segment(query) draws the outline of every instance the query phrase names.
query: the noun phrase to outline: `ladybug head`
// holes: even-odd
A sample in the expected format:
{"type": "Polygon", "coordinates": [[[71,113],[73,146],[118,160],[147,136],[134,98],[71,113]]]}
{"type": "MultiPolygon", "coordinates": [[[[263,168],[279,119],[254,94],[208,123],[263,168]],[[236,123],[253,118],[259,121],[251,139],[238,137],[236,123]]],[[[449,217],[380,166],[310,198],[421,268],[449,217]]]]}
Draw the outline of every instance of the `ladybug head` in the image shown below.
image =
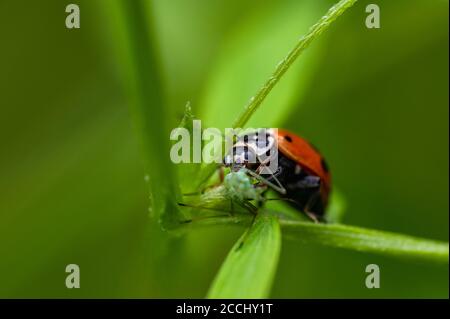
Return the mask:
{"type": "Polygon", "coordinates": [[[257,164],[258,162],[256,154],[253,148],[252,148],[247,145],[237,142],[233,147],[230,153],[226,155],[223,162],[226,167],[231,167],[232,171],[238,171],[240,168],[245,167],[249,168],[253,164],[257,164]]]}
{"type": "Polygon", "coordinates": [[[233,146],[229,153],[225,156],[223,162],[226,167],[231,167],[232,171],[237,171],[243,167],[250,169],[254,169],[261,165],[262,160],[266,159],[272,152],[276,142],[275,138],[270,129],[261,129],[237,137],[237,141],[233,146]]]}

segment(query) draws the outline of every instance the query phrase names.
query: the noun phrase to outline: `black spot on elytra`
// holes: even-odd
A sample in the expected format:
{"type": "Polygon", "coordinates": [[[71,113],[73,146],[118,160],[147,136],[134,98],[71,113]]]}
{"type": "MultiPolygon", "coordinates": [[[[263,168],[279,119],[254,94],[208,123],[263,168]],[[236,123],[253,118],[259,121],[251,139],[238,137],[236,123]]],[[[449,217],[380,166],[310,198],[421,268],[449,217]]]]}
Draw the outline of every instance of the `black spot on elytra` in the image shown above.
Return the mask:
{"type": "Polygon", "coordinates": [[[286,135],[284,138],[286,141],[291,142],[292,142],[292,138],[290,136],[286,135]]]}
{"type": "Polygon", "coordinates": [[[322,167],[325,172],[329,172],[329,168],[328,165],[324,159],[322,157],[321,161],[321,165],[322,167]]]}

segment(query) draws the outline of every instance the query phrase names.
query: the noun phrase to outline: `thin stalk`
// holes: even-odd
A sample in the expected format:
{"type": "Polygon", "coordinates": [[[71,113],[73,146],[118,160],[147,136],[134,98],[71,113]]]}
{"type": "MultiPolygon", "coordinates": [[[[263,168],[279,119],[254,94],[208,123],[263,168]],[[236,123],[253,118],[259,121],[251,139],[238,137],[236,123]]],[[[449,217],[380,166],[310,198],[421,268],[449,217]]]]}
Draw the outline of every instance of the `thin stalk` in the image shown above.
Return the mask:
{"type": "Polygon", "coordinates": [[[262,103],[274,87],[299,56],[311,43],[311,42],[327,29],[331,24],[334,21],[358,0],[342,0],[328,10],[328,12],[315,24],[310,28],[307,34],[300,38],[297,44],[281,62],[277,66],[273,74],[251,100],[240,115],[233,124],[233,128],[243,128],[246,124],[252,115],[262,103]]]}
{"type": "Polygon", "coordinates": [[[387,256],[399,257],[445,264],[449,263],[449,243],[442,242],[389,232],[339,224],[315,224],[306,222],[292,221],[285,220],[281,222],[284,235],[288,238],[295,239],[305,243],[315,243],[323,245],[377,254],[387,256]]]}
{"type": "MultiPolygon", "coordinates": [[[[338,224],[325,224],[290,220],[279,217],[279,222],[281,226],[283,236],[288,239],[295,240],[304,243],[310,243],[362,252],[428,262],[432,262],[440,264],[449,264],[449,243],[415,237],[407,235],[353,226],[338,224]]],[[[197,227],[217,225],[233,225],[248,226],[250,221],[250,213],[248,217],[242,214],[230,217],[209,218],[208,220],[200,220],[191,223],[191,227],[197,227]]],[[[277,215],[274,211],[270,213],[277,215]]]]}
{"type": "Polygon", "coordinates": [[[163,227],[169,228],[180,219],[180,213],[176,203],[176,197],[179,193],[173,168],[169,160],[169,136],[166,121],[164,90],[159,61],[156,48],[156,41],[153,34],[150,8],[145,0],[120,0],[120,11],[121,17],[124,21],[123,26],[125,30],[124,38],[125,44],[125,63],[129,80],[129,88],[131,99],[130,107],[142,146],[152,201],[151,210],[159,219],[163,227]]]}

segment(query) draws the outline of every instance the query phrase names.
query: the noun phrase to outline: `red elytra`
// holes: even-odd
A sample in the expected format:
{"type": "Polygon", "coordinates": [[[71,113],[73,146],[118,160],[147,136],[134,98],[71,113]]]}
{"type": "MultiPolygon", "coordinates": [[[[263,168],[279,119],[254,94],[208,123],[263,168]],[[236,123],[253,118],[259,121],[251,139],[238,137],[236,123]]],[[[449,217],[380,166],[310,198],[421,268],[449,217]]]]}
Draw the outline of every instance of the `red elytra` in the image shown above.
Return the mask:
{"type": "Polygon", "coordinates": [[[321,198],[315,198],[316,193],[307,194],[298,187],[298,181],[300,177],[296,178],[295,174],[291,167],[285,176],[280,176],[280,181],[287,190],[287,194],[282,197],[291,199],[303,203],[295,206],[312,217],[321,217],[325,214],[325,209],[328,203],[328,199],[331,188],[331,175],[327,165],[323,157],[315,147],[301,137],[287,130],[281,129],[277,129],[277,137],[278,149],[282,156],[280,159],[280,165],[290,166],[289,160],[298,165],[305,171],[307,176],[315,176],[320,178],[319,193],[321,198]],[[284,160],[283,157],[287,157],[288,161],[284,160]]]}
{"type": "MultiPolygon", "coordinates": [[[[238,171],[244,167],[257,174],[261,173],[261,169],[271,162],[265,162],[264,155],[271,156],[266,152],[272,147],[266,138],[272,134],[278,153],[277,168],[269,175],[265,173],[254,187],[270,187],[292,206],[305,214],[315,221],[324,220],[325,211],[327,206],[330,192],[331,178],[326,162],[317,149],[304,139],[293,133],[283,129],[279,129],[269,132],[263,129],[248,135],[244,135],[233,145],[233,149],[224,157],[224,164],[234,171],[238,171]],[[265,143],[261,143],[260,136],[266,136],[265,143]],[[257,159],[256,163],[249,159],[257,159]]],[[[261,205],[264,201],[260,201],[257,205],[261,205]]]]}

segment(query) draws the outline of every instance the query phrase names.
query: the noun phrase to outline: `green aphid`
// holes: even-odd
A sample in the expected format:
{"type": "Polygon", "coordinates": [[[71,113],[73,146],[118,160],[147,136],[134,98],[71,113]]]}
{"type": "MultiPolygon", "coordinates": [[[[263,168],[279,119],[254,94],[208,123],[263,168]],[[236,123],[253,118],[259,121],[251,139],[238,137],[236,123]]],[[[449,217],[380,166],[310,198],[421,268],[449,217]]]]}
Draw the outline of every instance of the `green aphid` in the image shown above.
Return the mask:
{"type": "Polygon", "coordinates": [[[241,201],[248,200],[255,200],[262,201],[262,192],[266,189],[261,187],[255,187],[252,177],[248,176],[245,169],[241,169],[236,172],[231,172],[225,176],[224,185],[227,191],[228,196],[233,200],[241,201]]]}

